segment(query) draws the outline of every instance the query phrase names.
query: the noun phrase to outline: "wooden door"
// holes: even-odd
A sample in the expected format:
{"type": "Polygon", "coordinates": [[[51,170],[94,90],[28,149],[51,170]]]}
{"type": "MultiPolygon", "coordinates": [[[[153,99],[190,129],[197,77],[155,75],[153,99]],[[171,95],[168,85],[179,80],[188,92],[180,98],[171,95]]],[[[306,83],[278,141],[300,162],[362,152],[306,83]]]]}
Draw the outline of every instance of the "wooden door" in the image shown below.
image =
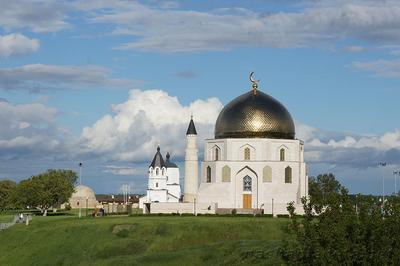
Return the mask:
{"type": "Polygon", "coordinates": [[[248,209],[250,209],[252,204],[252,195],[250,194],[243,194],[243,208],[248,209]]]}

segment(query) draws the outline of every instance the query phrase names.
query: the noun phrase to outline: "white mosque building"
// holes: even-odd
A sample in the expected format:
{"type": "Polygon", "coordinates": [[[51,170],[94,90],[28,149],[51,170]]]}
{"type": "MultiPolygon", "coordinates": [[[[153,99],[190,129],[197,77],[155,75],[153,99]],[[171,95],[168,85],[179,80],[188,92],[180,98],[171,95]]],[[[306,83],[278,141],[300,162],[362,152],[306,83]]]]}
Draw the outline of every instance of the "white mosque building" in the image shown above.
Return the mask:
{"type": "MultiPolygon", "coordinates": [[[[258,83],[250,76],[253,86],[252,90],[234,99],[223,108],[216,121],[214,138],[205,140],[204,147],[204,159],[201,163],[201,172],[199,177],[198,165],[197,133],[193,117],[190,121],[186,135],[187,141],[185,161],[184,194],[183,202],[197,204],[211,207],[215,204],[215,209],[263,209],[265,213],[287,213],[286,207],[289,202],[295,202],[296,212],[302,212],[301,198],[308,195],[308,179],[306,167],[304,160],[304,142],[295,138],[295,127],[291,115],[281,103],[272,97],[258,90],[258,83]]],[[[153,193],[160,193],[157,199],[160,202],[168,202],[175,199],[159,192],[153,193]]],[[[153,173],[149,177],[149,189],[154,189],[153,173]]],[[[169,169],[165,168],[160,177],[167,174],[169,169]]],[[[148,189],[147,197],[153,198],[148,189]]],[[[166,186],[164,181],[162,188],[166,186]]],[[[149,168],[154,169],[155,165],[149,168]]],[[[180,208],[177,204],[176,208],[180,208]]]]}

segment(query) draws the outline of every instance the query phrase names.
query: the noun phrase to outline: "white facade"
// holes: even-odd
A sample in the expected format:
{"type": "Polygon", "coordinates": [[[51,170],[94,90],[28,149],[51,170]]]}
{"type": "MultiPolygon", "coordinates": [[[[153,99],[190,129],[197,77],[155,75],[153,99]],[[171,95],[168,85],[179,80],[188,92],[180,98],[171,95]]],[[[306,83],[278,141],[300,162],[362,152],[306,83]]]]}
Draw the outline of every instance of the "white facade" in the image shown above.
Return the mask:
{"type": "Polygon", "coordinates": [[[272,204],[279,206],[284,205],[292,201],[300,205],[300,199],[308,194],[308,180],[304,158],[304,146],[302,141],[294,139],[242,138],[234,139],[210,139],[205,141],[204,160],[201,165],[201,179],[197,197],[199,203],[206,202],[217,202],[219,208],[259,208],[270,209],[272,204]]]}
{"type": "Polygon", "coordinates": [[[139,207],[142,208],[144,203],[159,202],[165,203],[166,202],[179,202],[181,194],[181,191],[179,181],[180,176],[179,172],[179,168],[173,163],[169,161],[170,156],[167,152],[166,160],[165,162],[160,152],[160,148],[158,146],[157,151],[151,164],[149,168],[148,175],[148,186],[147,191],[145,196],[139,199],[139,207]]]}

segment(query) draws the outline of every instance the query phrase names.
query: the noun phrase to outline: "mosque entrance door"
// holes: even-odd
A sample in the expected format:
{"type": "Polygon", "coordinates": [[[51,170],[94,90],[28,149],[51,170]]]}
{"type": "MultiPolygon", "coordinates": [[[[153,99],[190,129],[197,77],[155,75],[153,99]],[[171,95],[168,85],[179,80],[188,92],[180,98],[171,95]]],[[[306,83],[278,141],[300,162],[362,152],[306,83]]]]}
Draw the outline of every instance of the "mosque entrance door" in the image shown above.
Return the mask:
{"type": "Polygon", "coordinates": [[[243,208],[248,209],[250,209],[252,205],[252,180],[250,176],[246,175],[243,179],[243,208]]]}
{"type": "Polygon", "coordinates": [[[252,195],[250,194],[243,194],[243,208],[246,209],[250,209],[251,207],[252,195]]]}

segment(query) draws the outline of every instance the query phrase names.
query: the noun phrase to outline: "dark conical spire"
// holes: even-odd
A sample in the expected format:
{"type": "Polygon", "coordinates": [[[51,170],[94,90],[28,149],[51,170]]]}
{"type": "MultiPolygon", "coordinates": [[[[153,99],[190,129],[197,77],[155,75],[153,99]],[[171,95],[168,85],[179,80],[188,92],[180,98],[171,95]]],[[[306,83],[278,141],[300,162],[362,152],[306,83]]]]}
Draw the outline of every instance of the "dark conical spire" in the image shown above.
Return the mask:
{"type": "Polygon", "coordinates": [[[191,118],[186,134],[187,135],[197,135],[197,132],[194,124],[193,117],[192,115],[191,118]]]}
{"type": "Polygon", "coordinates": [[[163,158],[160,152],[160,148],[158,145],[157,150],[157,151],[154,157],[150,166],[151,167],[156,168],[154,167],[158,167],[160,168],[165,167],[164,159],[163,158]]]}

